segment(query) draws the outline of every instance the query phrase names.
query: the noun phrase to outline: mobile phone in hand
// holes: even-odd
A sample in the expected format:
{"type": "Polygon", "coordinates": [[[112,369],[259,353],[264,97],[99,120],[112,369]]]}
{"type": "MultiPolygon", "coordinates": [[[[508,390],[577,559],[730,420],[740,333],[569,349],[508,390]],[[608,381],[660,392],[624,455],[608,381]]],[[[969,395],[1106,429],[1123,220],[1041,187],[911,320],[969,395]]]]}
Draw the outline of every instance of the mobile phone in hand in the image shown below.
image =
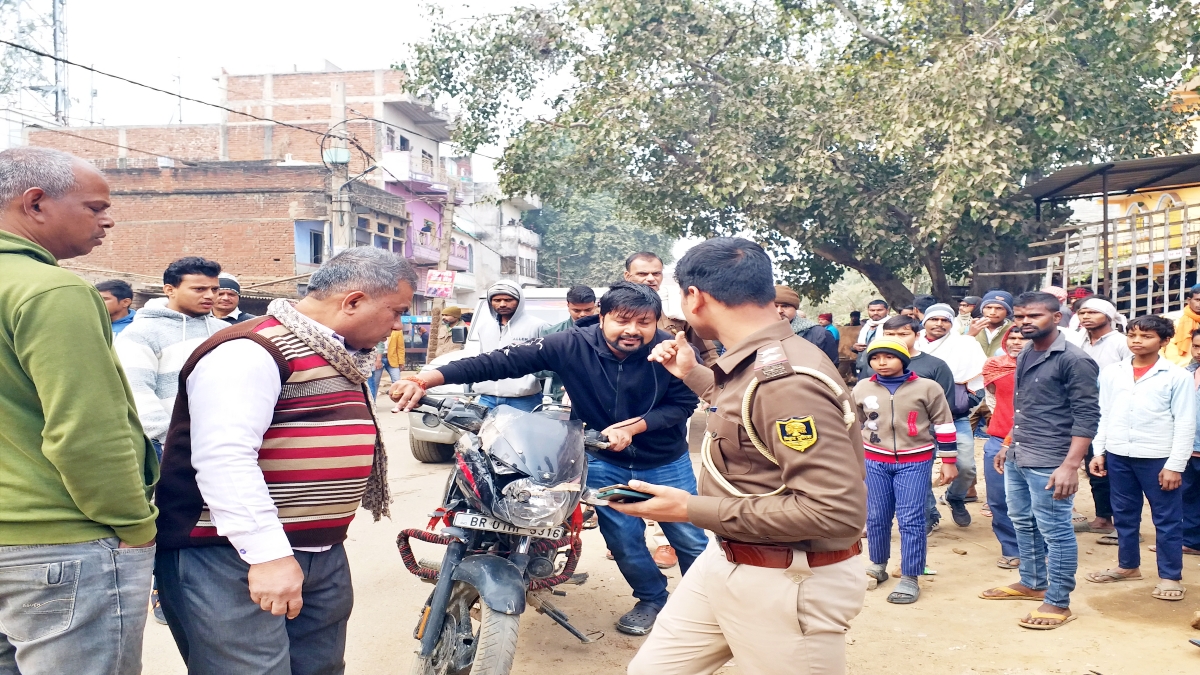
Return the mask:
{"type": "Polygon", "coordinates": [[[651,499],[655,496],[647,493],[634,490],[626,485],[612,485],[598,489],[596,495],[598,499],[618,503],[639,502],[651,499]]]}

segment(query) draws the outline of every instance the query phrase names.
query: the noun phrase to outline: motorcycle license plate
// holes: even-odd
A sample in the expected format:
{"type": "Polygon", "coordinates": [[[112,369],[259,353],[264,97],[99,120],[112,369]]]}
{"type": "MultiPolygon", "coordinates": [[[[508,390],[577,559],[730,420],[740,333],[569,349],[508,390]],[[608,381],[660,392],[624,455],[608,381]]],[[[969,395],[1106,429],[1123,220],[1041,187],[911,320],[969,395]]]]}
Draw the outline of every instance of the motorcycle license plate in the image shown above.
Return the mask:
{"type": "Polygon", "coordinates": [[[521,528],[501,520],[479,514],[469,513],[456,513],[453,519],[453,526],[524,536],[548,539],[561,539],[565,534],[565,527],[527,528],[521,528]]]}

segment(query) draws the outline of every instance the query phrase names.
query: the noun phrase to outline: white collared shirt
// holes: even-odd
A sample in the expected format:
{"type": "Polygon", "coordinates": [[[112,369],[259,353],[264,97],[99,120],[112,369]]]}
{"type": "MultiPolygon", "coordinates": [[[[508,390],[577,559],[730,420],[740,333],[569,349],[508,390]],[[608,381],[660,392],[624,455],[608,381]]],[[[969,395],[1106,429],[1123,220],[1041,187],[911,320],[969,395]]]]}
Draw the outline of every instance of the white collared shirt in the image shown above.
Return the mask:
{"type": "Polygon", "coordinates": [[[1096,456],[1101,456],[1107,452],[1131,458],[1167,458],[1165,469],[1183,473],[1192,452],[1196,426],[1195,388],[1193,375],[1160,356],[1154,366],[1135,382],[1131,357],[1112,364],[1101,371],[1099,377],[1099,401],[1101,416],[1093,447],[1096,456]]]}
{"type": "MultiPolygon", "coordinates": [[[[261,345],[245,338],[224,342],[199,360],[186,382],[191,422],[191,457],[198,487],[209,510],[211,519],[219,534],[228,538],[242,559],[249,564],[263,563],[292,555],[293,548],[288,541],[258,462],[258,455],[264,435],[270,426],[281,391],[279,369],[272,357],[261,345]]],[[[344,342],[332,329],[300,315],[323,333],[344,342]]],[[[324,551],[332,547],[295,547],[295,551],[324,551]]]]}

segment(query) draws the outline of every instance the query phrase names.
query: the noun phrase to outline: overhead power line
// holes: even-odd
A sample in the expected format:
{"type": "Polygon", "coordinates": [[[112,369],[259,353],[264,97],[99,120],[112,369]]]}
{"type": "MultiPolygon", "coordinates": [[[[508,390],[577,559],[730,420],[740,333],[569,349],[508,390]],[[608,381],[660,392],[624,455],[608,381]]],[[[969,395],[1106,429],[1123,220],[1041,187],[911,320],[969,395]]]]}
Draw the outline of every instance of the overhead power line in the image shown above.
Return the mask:
{"type": "Polygon", "coordinates": [[[8,40],[0,39],[0,43],[69,65],[153,91],[184,100],[260,121],[267,122],[321,136],[324,132],[240,111],[221,105],[186,96],[124,77],[103,71],[84,65],[17,43],[8,40]]]}
{"type": "MultiPolygon", "coordinates": [[[[157,152],[147,151],[120,144],[104,141],[89,137],[68,132],[55,128],[38,124],[30,124],[25,120],[16,119],[6,116],[0,116],[0,118],[6,121],[25,125],[25,126],[90,142],[117,148],[123,148],[129,151],[150,156],[167,158],[177,162],[188,164],[194,164],[198,160],[188,160],[157,152]]],[[[12,109],[5,108],[0,110],[8,111],[12,109]]]]}

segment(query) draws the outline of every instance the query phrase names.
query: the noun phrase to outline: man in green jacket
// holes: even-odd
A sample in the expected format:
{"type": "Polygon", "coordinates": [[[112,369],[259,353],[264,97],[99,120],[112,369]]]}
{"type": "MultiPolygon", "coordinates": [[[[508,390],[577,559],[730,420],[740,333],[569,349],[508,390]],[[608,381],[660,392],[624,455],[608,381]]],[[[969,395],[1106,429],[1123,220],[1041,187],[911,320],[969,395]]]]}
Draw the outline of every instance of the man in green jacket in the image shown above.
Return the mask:
{"type": "Polygon", "coordinates": [[[158,461],[140,425],[131,391],[113,351],[109,316],[97,290],[74,274],[58,267],[56,261],[84,255],[100,244],[115,223],[109,215],[109,187],[94,167],[66,153],[34,147],[0,151],[0,455],[0,672],[134,675],[140,672],[143,633],[153,570],[156,510],[149,497],[158,475],[158,461]]]}

